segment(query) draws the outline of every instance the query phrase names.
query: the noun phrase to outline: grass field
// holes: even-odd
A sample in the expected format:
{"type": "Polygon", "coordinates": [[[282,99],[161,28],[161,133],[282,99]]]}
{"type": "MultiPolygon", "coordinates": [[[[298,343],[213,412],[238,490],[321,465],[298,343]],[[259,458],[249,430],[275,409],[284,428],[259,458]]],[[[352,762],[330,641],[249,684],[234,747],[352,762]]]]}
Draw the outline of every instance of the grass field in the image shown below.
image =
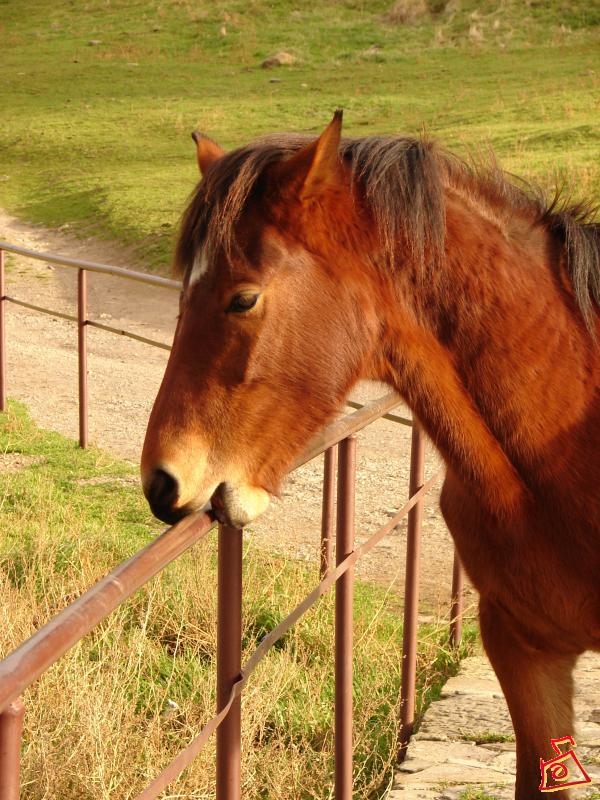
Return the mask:
{"type": "Polygon", "coordinates": [[[547,184],[564,180],[579,195],[600,195],[598,114],[600,110],[600,9],[584,0],[546,0],[482,2],[431,0],[372,1],[346,0],[294,3],[287,0],[212,3],[205,0],[88,0],[78,3],[61,0],[1,0],[0,23],[3,45],[0,61],[0,203],[21,217],[55,226],[61,225],[138,245],[140,256],[149,267],[167,271],[174,228],[197,175],[189,132],[198,126],[227,146],[238,145],[263,132],[290,129],[319,133],[336,106],[344,107],[347,133],[429,131],[458,152],[493,147],[507,169],[547,184]],[[261,61],[282,49],[295,55],[294,65],[263,70],[261,61]]]}
{"type": "MultiPolygon", "coordinates": [[[[23,763],[23,798],[31,800],[118,800],[133,797],[215,712],[215,541],[213,536],[172,565],[65,656],[24,696],[27,708],[23,763]]],[[[159,530],[139,492],[137,476],[131,467],[95,450],[80,451],[73,441],[36,429],[21,406],[12,405],[9,414],[0,415],[0,463],[13,468],[3,473],[0,494],[0,575],[1,593],[0,656],[8,652],[118,563],[144,545],[159,530]]],[[[274,648],[249,682],[244,708],[244,799],[328,798],[332,771],[333,652],[332,598],[327,597],[274,648]]],[[[378,798],[391,777],[397,731],[397,699],[400,683],[402,631],[397,599],[369,586],[358,584],[355,607],[356,797],[378,798]]],[[[283,618],[315,585],[315,569],[266,555],[246,545],[244,574],[244,659],[262,636],[283,618]]],[[[423,625],[420,635],[419,706],[438,691],[440,680],[456,668],[458,654],[447,650],[447,625],[423,625]]],[[[214,743],[172,788],[172,797],[214,798],[214,743]]],[[[468,629],[467,648],[475,633],[468,629]]]]}

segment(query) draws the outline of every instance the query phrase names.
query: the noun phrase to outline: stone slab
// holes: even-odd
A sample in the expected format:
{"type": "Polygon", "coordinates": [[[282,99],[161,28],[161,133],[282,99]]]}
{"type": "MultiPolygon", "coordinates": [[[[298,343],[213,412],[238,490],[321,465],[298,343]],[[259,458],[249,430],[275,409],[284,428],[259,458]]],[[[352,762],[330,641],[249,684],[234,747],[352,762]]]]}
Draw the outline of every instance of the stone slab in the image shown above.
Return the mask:
{"type": "Polygon", "coordinates": [[[417,735],[419,739],[426,738],[451,741],[478,741],[496,735],[500,737],[511,736],[513,731],[509,713],[503,696],[462,693],[444,697],[430,706],[417,735]]]}
{"type": "MultiPolygon", "coordinates": [[[[488,741],[496,735],[499,739],[512,734],[510,718],[500,687],[486,658],[479,656],[465,659],[457,676],[448,681],[439,699],[430,706],[417,734],[413,737],[404,764],[400,766],[387,800],[460,800],[465,793],[482,790],[495,800],[510,800],[514,797],[515,741],[488,741]],[[482,743],[476,744],[468,738],[484,739],[482,743]]],[[[578,724],[575,733],[578,756],[593,781],[592,785],[573,791],[573,797],[582,799],[600,791],[600,653],[587,653],[579,660],[575,675],[576,686],[575,707],[578,724]]]]}

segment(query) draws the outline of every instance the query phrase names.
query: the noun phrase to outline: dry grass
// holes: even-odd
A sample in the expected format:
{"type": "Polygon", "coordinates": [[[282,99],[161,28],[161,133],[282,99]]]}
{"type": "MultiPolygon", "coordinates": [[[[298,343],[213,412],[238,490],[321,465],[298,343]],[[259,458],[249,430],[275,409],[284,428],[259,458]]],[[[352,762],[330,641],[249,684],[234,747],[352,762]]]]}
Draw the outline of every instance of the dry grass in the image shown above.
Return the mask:
{"type": "MultiPolygon", "coordinates": [[[[23,798],[33,800],[119,800],[134,797],[215,712],[215,538],[209,537],[137,594],[66,655],[24,696],[27,708],[23,760],[23,798]]],[[[138,490],[122,479],[130,468],[94,451],[82,453],[70,441],[36,430],[20,408],[3,418],[0,451],[23,455],[22,469],[4,476],[0,500],[3,506],[0,560],[1,615],[0,649],[4,655],[117,562],[139,548],[155,530],[138,490]],[[92,483],[88,478],[100,474],[104,480],[92,483]]],[[[243,797],[251,799],[327,798],[331,796],[333,687],[332,668],[333,599],[326,597],[274,648],[253,675],[243,699],[243,797]]],[[[368,586],[358,586],[355,612],[356,798],[380,798],[391,776],[397,733],[397,698],[400,682],[401,625],[397,599],[368,586]]],[[[296,605],[314,584],[314,569],[271,557],[247,544],[244,562],[244,651],[247,658],[260,638],[296,605]]],[[[455,655],[444,649],[445,628],[429,625],[421,642],[421,683],[429,688],[455,666],[455,655]]],[[[172,798],[214,798],[214,747],[214,742],[164,797],[172,798]]]]}

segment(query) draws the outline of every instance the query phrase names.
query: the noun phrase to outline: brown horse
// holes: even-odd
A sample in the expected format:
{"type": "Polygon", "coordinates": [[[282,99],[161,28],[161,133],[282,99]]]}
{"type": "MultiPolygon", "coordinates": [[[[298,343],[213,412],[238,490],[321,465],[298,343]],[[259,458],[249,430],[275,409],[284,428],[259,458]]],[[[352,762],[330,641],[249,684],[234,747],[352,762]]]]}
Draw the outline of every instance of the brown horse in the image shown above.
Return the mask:
{"type": "Polygon", "coordinates": [[[150,418],[142,460],[143,486],[155,515],[171,523],[211,501],[220,519],[241,527],[262,512],[291,464],[314,434],[338,412],[351,387],[361,378],[383,380],[396,389],[418,417],[448,464],[441,506],[467,572],[480,593],[481,628],[485,646],[506,695],[517,738],[517,799],[540,797],[540,760],[555,756],[550,740],[572,734],[572,668],[580,652],[600,648],[600,226],[590,221],[591,207],[546,204],[540,193],[508,179],[499,169],[468,166],[428,141],[393,137],[342,139],[340,111],[317,140],[291,134],[268,137],[226,154],[208,138],[195,135],[202,178],[184,215],[175,261],[184,281],[174,347],[150,418]]]}

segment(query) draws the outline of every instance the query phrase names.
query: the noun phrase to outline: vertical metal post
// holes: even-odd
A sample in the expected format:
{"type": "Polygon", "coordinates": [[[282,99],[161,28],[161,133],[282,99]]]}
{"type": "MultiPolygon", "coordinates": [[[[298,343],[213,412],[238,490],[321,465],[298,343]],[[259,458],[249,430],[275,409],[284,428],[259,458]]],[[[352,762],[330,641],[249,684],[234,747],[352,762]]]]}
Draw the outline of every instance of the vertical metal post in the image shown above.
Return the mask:
{"type": "MultiPolygon", "coordinates": [[[[220,525],[218,537],[218,619],[217,642],[217,712],[227,705],[233,684],[239,679],[241,670],[242,566],[242,530],[220,525]]],[[[218,800],[241,800],[241,698],[236,698],[226,717],[217,729],[217,739],[216,796],[218,800]]]]}
{"type": "Polygon", "coordinates": [[[20,758],[24,711],[23,701],[19,698],[10,704],[0,716],[0,799],[5,800],[19,800],[20,792],[20,758]]]}
{"type": "Polygon", "coordinates": [[[5,330],[5,257],[4,250],[0,249],[0,412],[6,411],[6,386],[5,382],[6,374],[6,354],[5,347],[6,343],[5,330]]]}
{"type": "Polygon", "coordinates": [[[87,370],[87,272],[83,269],[78,269],[78,367],[79,389],[79,443],[81,448],[86,448],[88,444],[88,395],[87,370]]]}
{"type": "Polygon", "coordinates": [[[333,544],[335,497],[335,472],[337,461],[337,446],[335,445],[324,452],[324,467],[322,503],[321,534],[320,563],[320,576],[322,580],[331,569],[333,558],[333,544]]]}
{"type": "MultiPolygon", "coordinates": [[[[414,727],[416,679],[419,585],[420,540],[423,505],[422,499],[411,510],[408,517],[405,586],[404,624],[403,629],[403,650],[399,742],[398,760],[403,761],[414,727]]],[[[410,482],[409,490],[410,496],[414,495],[424,483],[424,436],[417,420],[413,419],[411,451],[410,482]]]]}
{"type": "Polygon", "coordinates": [[[458,553],[455,548],[454,555],[452,585],[450,625],[450,633],[449,638],[451,647],[458,647],[462,638],[462,629],[464,574],[458,553]]]}
{"type": "MultiPolygon", "coordinates": [[[[354,569],[350,568],[336,582],[335,610],[335,800],[352,800],[353,772],[353,719],[353,593],[354,569]]],[[[356,436],[350,436],[339,444],[338,496],[337,507],[336,564],[341,563],[354,549],[354,502],[356,451],[356,436]]]]}

